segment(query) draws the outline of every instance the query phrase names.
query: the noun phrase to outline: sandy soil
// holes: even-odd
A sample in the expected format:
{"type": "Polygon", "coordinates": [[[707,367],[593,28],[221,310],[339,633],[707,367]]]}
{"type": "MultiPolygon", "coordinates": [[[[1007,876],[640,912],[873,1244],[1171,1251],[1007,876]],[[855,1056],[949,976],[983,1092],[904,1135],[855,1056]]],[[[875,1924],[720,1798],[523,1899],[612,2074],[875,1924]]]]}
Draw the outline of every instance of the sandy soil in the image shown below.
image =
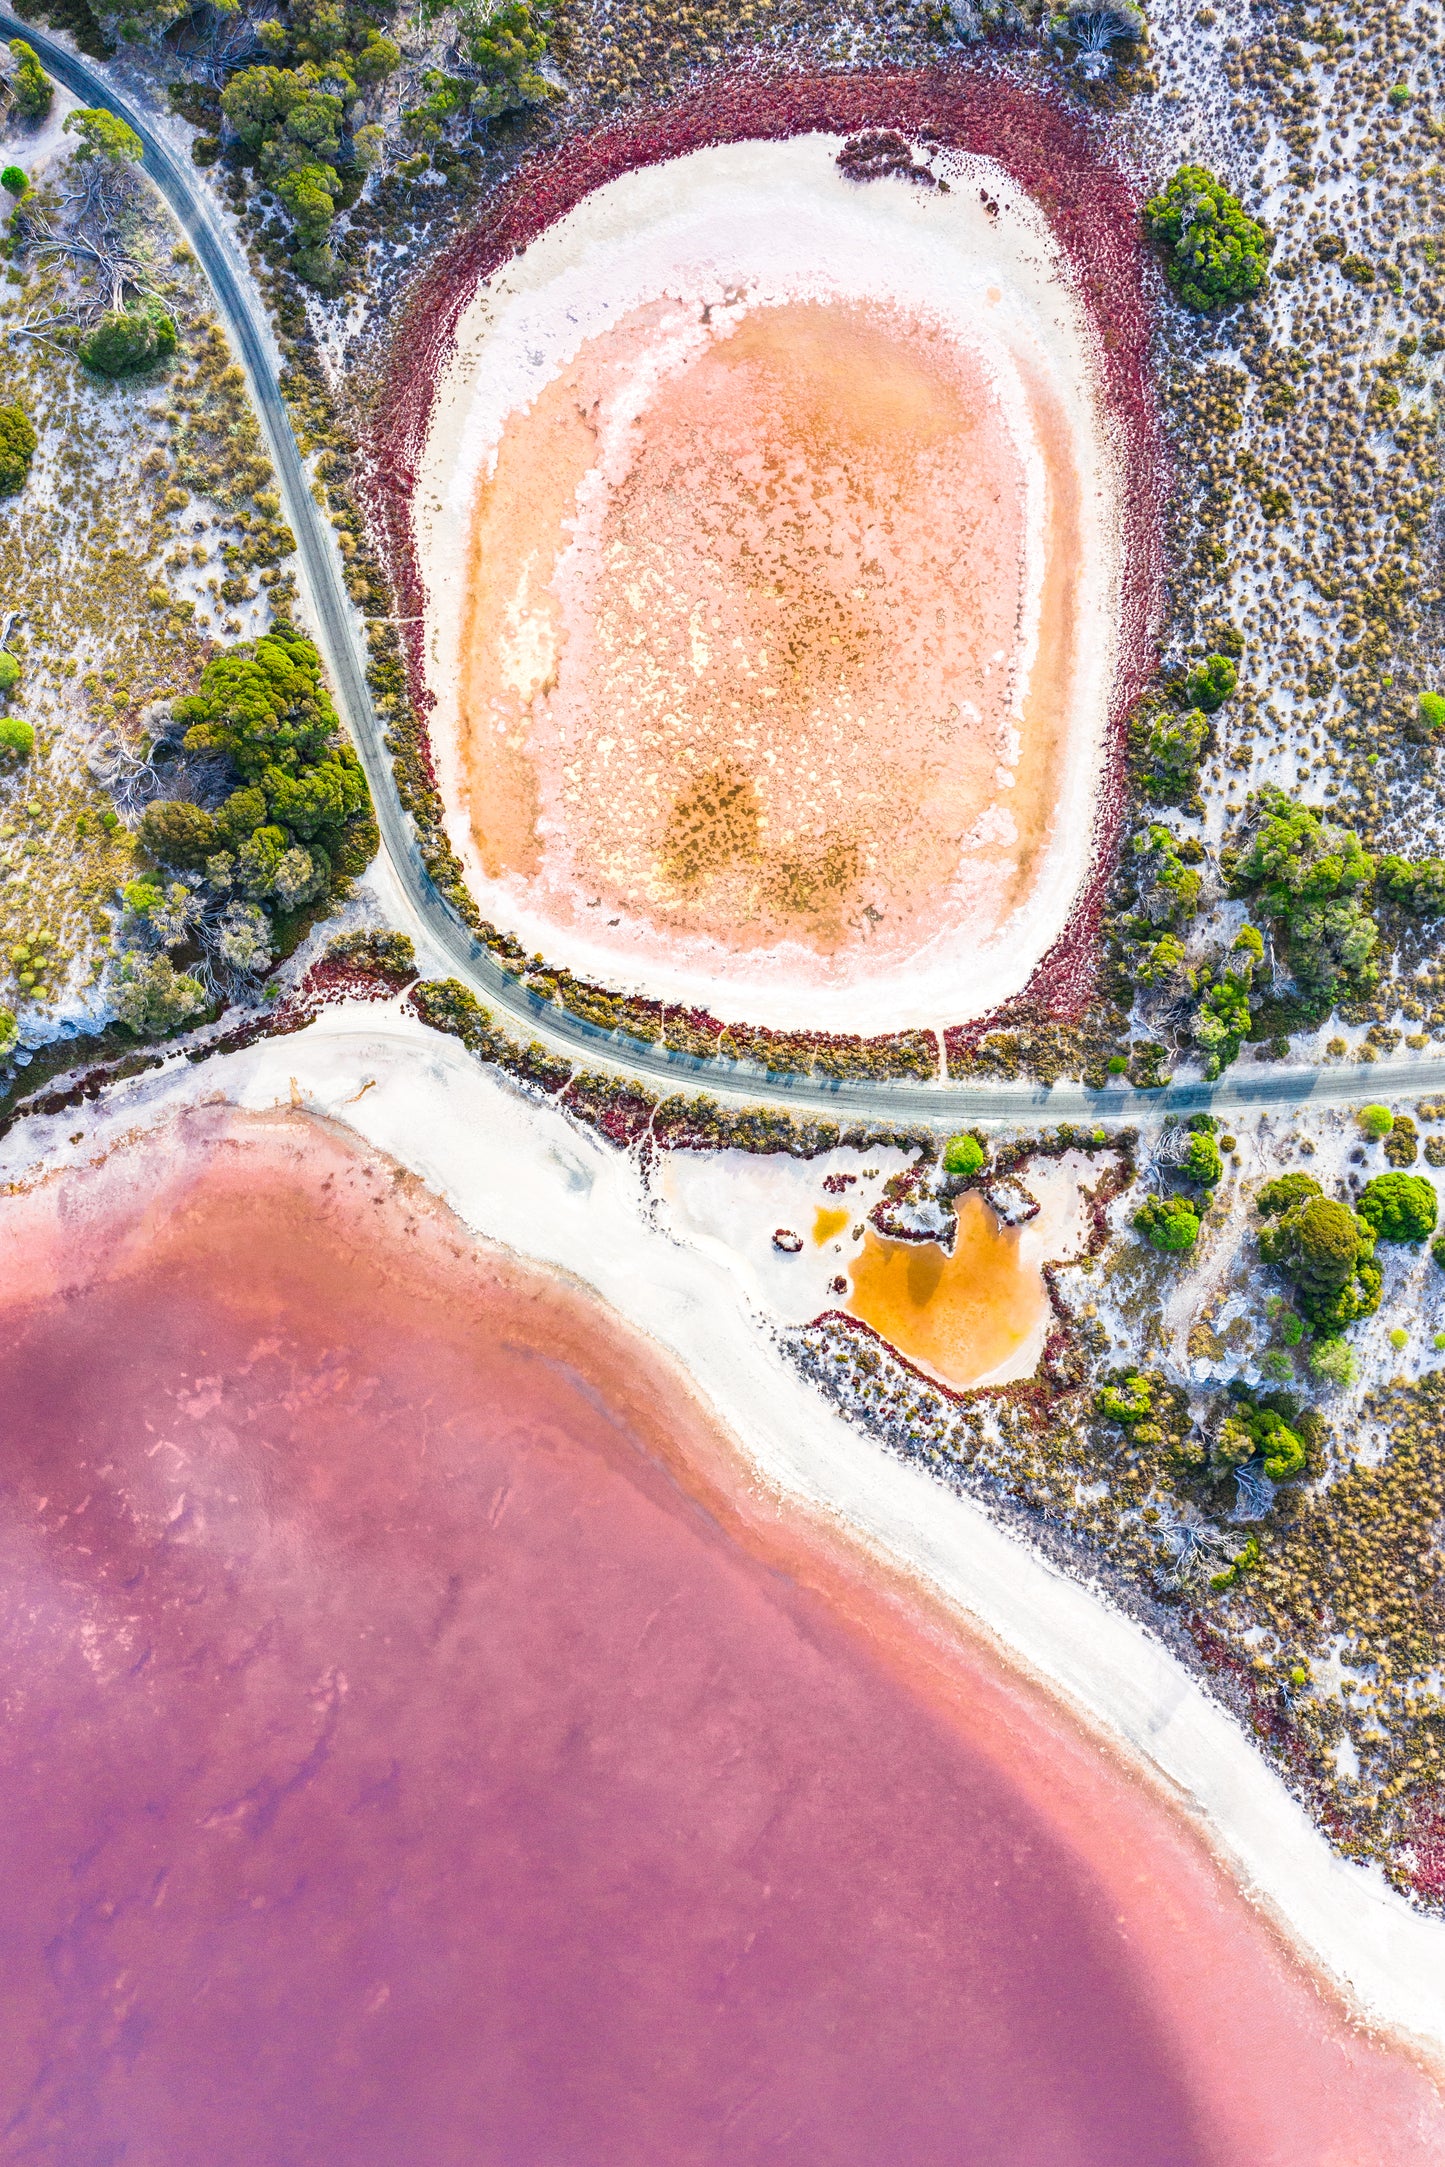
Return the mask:
{"type": "MultiPolygon", "coordinates": [[[[1339,1860],[1225,1712],[1142,1628],[1020,1546],[979,1507],[888,1456],[833,1415],[759,1332],[751,1293],[718,1246],[691,1245],[652,1223],[639,1169],[557,1115],[508,1091],[455,1046],[401,1016],[339,1008],[306,1032],[194,1070],[183,1061],[116,1091],[84,1124],[74,1112],[24,1126],[0,1146],[0,1174],[10,1179],[83,1161],[133,1128],[171,1119],[185,1103],[216,1097],[257,1109],[295,1103],[343,1121],[412,1170],[474,1229],[591,1287],[678,1362],[744,1454],[755,1511],[801,1513],[857,1575],[863,1557],[870,1586],[906,1588],[936,1608],[941,1633],[968,1620],[1167,1786],[1196,1832],[1306,1956],[1368,2018],[1445,2051],[1445,1925],[1413,1912],[1377,1874],[1339,1860]]],[[[1238,2103],[1242,2129],[1273,2112],[1266,2097],[1238,2103]]],[[[1316,2160],[1327,2160],[1330,2095],[1323,2091],[1316,2160]]],[[[1253,2053],[1250,2028],[1236,2040],[1241,2072],[1253,2053]]],[[[1268,2014],[1245,2000],[1249,2028],[1268,2014]]],[[[1253,2158],[1295,2158],[1260,2146],[1253,2158]]],[[[1382,2165],[1409,2152],[1375,2152],[1382,2165]]],[[[1370,2159],[1358,2146],[1335,2157],[1370,2159]]],[[[1101,1857],[1114,1839],[1099,1831],[1101,1857]]]]}
{"type": "Polygon", "coordinates": [[[1046,224],[992,161],[954,159],[948,195],[889,181],[860,189],[837,174],[832,137],[714,148],[610,183],[534,244],[472,303],[438,393],[414,505],[427,592],[433,745],[454,831],[485,909],[551,958],[595,977],[774,1024],[867,1032],[959,1020],[1014,992],[1060,931],[1087,863],[1111,670],[1120,563],[1116,476],[1096,404],[1091,337],[1046,224]]]}

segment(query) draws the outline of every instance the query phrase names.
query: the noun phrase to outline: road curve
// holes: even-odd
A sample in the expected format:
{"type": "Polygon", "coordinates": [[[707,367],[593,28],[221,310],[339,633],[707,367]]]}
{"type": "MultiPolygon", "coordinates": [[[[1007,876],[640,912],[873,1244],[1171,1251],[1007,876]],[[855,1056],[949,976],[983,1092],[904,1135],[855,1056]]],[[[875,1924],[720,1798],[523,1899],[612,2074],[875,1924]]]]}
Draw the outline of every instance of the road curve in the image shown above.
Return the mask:
{"type": "Polygon", "coordinates": [[[1098,1092],[1075,1085],[829,1081],[767,1074],[746,1064],[686,1056],[599,1030],[525,990],[475,938],[432,883],[396,789],[383,729],[368,692],[362,625],[345,589],[339,548],[312,491],[279,386],[279,354],[247,261],[195,169],[157,130],[154,116],[115,86],[106,71],[36,28],[0,10],[0,33],[30,42],[51,75],[85,104],[107,106],[132,126],[145,148],[144,169],[181,225],[209,282],[229,338],[244,370],[277,477],[284,513],[296,539],[302,597],[335,692],[337,708],[356,745],[373,794],[382,843],[421,930],[450,971],[551,1050],[656,1087],[704,1091],[722,1100],[856,1120],[940,1125],[1090,1118],[1139,1122],[1211,1107],[1220,1114],[1350,1104],[1433,1092],[1445,1085],[1445,1065],[1437,1058],[1386,1058],[1367,1065],[1233,1069],[1213,1085],[1192,1082],[1149,1092],[1116,1083],[1098,1092]]]}

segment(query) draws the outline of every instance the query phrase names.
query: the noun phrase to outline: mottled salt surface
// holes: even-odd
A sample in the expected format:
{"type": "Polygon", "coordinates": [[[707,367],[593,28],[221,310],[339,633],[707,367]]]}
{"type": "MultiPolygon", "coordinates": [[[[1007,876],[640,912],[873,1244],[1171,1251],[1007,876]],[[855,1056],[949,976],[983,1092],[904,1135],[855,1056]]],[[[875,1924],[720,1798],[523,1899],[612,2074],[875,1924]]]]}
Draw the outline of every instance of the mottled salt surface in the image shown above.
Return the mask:
{"type": "Polygon", "coordinates": [[[1087,863],[1112,677],[1122,544],[1116,467],[1099,410],[1091,333],[1044,219],[993,161],[954,158],[947,195],[891,180],[860,188],[838,175],[833,137],[712,148],[608,183],[529,248],[470,305],[434,407],[414,508],[427,593],[433,743],[454,834],[486,910],[552,959],[611,982],[772,1024],[868,1032],[982,1013],[1020,985],[1062,928],[1087,863]]]}
{"type": "Polygon", "coordinates": [[[0,2114],[16,2161],[471,2167],[804,2159],[821,2167],[1121,2167],[1410,2167],[1438,2157],[1444,2124],[1427,2081],[1350,2030],[1312,1990],[1175,1813],[981,1647],[901,1601],[805,1515],[778,1515],[662,1353],[574,1287],[482,1246],[398,1169],[295,1110],[257,1120],[212,1104],[0,1205],[0,1396],[26,1417],[7,1431],[0,1508],[0,1623],[8,1744],[0,1775],[8,1864],[0,1910],[0,2114]]]}

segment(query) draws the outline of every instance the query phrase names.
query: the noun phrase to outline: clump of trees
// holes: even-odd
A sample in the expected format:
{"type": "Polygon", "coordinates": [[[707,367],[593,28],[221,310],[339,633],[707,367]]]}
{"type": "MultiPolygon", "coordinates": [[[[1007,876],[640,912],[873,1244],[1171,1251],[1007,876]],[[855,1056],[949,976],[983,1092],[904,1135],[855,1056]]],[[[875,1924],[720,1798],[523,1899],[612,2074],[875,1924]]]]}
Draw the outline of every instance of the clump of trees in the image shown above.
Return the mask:
{"type": "Polygon", "coordinates": [[[1166,709],[1152,717],[1144,747],[1144,786],[1153,803],[1183,806],[1197,791],[1199,766],[1206,746],[1210,728],[1207,715],[1197,705],[1178,715],[1166,709]]]}
{"type": "MultiPolygon", "coordinates": [[[[324,289],[336,285],[338,274],[330,237],[337,211],[354,202],[385,148],[382,128],[364,117],[367,96],[399,67],[401,51],[361,6],[339,4],[339,0],[295,0],[285,16],[259,25],[267,59],[232,76],[220,99],[226,127],[286,211],[296,239],[295,266],[301,277],[324,289]]],[[[459,9],[453,72],[430,69],[422,79],[423,97],[402,114],[403,131],[426,154],[457,122],[484,122],[557,94],[539,70],[547,49],[543,15],[524,0],[512,0],[491,12],[476,4],[459,9]]]]}
{"type": "Polygon", "coordinates": [[[186,798],[160,799],[145,808],[138,841],[159,867],[198,878],[210,897],[230,901],[236,926],[257,940],[265,937],[265,912],[293,913],[318,898],[335,880],[359,873],[374,854],[378,840],[365,778],[322,683],[319,657],[312,643],[286,622],[277,622],[266,636],[218,655],[206,666],[198,692],[173,703],[172,724],[186,726],[181,750],[224,776],[231,786],[212,808],[186,798]]]}
{"type": "Polygon", "coordinates": [[[1282,1392],[1256,1393],[1239,1381],[1229,1387],[1219,1423],[1211,1439],[1210,1462],[1216,1474],[1238,1474],[1256,1462],[1266,1479],[1277,1484],[1303,1473],[1308,1461],[1309,1423],[1291,1396],[1282,1392]]]}
{"type": "Polygon", "coordinates": [[[122,955],[111,976],[118,1013],[138,1030],[164,1031],[189,1018],[205,1000],[227,996],[265,972],[302,913],[367,864],[379,843],[365,778],[326,693],[315,646],[288,623],[278,621],[267,636],[212,658],[195,693],[177,700],[151,758],[162,772],[168,764],[186,791],[148,803],[136,830],[143,870],[123,890],[122,955]],[[182,953],[195,957],[194,975],[175,970],[170,958],[182,953]]]}
{"type": "Polygon", "coordinates": [[[1438,1217],[1438,1201],[1433,1184],[1424,1176],[1394,1171],[1374,1177],[1365,1187],[1357,1203],[1357,1215],[1367,1223],[1378,1241],[1421,1246],[1435,1230],[1438,1217]]]}
{"type": "Polygon", "coordinates": [[[1161,194],[1149,200],[1143,208],[1147,229],[1161,255],[1167,279],[1177,298],[1188,308],[1204,313],[1245,300],[1257,293],[1264,284],[1274,240],[1267,228],[1247,215],[1237,198],[1205,167],[1191,164],[1180,166],[1161,194]]]}
{"type": "Polygon", "coordinates": [[[1376,874],[1378,894],[1412,917],[1433,918],[1445,915],[1445,861],[1435,857],[1411,862],[1393,853],[1380,856],[1376,874]]]}
{"type": "Polygon", "coordinates": [[[1377,867],[1352,831],[1295,802],[1275,786],[1268,786],[1259,795],[1260,820],[1244,852],[1226,857],[1225,868],[1231,893],[1252,898],[1272,922],[1299,985],[1325,1003],[1346,992],[1358,993],[1378,977],[1378,929],[1368,906],[1377,867]]]}
{"type": "Polygon", "coordinates": [[[1251,995],[1255,973],[1264,957],[1264,940],[1256,927],[1243,925],[1226,955],[1202,989],[1192,1024],[1192,1036],[1204,1055],[1204,1073],[1211,1081],[1236,1059],[1252,1027],[1251,995]]]}
{"type": "Polygon", "coordinates": [[[168,955],[127,951],[118,958],[110,974],[111,993],[119,1020],[135,1034],[147,1037],[163,1036],[193,1019],[207,1004],[206,989],[198,978],[178,971],[168,955]]]}
{"type": "Polygon", "coordinates": [[[1318,1338],[1337,1338],[1354,1322],[1375,1312],[1380,1304],[1383,1278],[1374,1257],[1376,1231],[1367,1218],[1325,1194],[1314,1177],[1297,1170],[1263,1185],[1256,1198],[1255,1209],[1266,1222],[1258,1237],[1261,1260],[1278,1268],[1293,1285],[1297,1307],[1318,1338]]]}
{"type": "Polygon", "coordinates": [[[0,405],[0,494],[14,494],[23,488],[29,474],[30,464],[38,445],[37,433],[23,407],[17,403],[0,405]]]}
{"type": "Polygon", "coordinates": [[[16,64],[10,79],[14,96],[16,112],[20,118],[32,122],[41,120],[48,116],[53,102],[53,87],[34,50],[26,41],[16,37],[9,42],[9,50],[16,64]]]}
{"type": "Polygon", "coordinates": [[[1201,1224],[1199,1209],[1192,1200],[1181,1194],[1150,1196],[1133,1216],[1133,1225],[1156,1250],[1168,1253],[1181,1253],[1192,1249],[1198,1241],[1201,1224]]]}

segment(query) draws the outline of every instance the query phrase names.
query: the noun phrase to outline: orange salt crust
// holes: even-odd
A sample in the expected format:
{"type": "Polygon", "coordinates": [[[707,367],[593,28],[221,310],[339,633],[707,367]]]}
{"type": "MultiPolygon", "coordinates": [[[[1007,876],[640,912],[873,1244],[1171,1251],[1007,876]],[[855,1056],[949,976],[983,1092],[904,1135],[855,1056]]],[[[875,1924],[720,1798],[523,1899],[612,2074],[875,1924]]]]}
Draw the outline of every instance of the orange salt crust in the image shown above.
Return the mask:
{"type": "Polygon", "coordinates": [[[985,940],[1024,899],[1048,838],[1075,668],[1079,485],[1064,424],[1047,385],[1024,372],[1031,431],[1043,454],[1047,502],[1038,652],[1018,725],[1012,712],[1025,605],[1024,466],[980,359],[943,331],[893,309],[834,301],[763,306],[707,328],[684,303],[657,301],[586,344],[532,405],[510,418],[475,510],[461,698],[463,760],[472,837],[489,876],[512,876],[554,920],[596,934],[608,924],[679,949],[700,939],[740,952],[787,942],[822,961],[865,947],[904,959],[935,934],[965,923],[985,940]],[[664,369],[637,417],[626,406],[636,377],[663,353],[664,369]]]}

